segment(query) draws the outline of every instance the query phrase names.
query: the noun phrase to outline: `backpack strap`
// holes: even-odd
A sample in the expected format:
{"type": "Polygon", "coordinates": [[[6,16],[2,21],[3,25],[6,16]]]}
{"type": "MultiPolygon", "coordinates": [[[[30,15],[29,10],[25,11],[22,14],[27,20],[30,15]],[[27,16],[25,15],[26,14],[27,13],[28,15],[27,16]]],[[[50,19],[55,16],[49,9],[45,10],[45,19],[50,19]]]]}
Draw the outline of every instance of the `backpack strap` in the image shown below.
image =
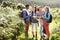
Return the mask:
{"type": "Polygon", "coordinates": [[[49,12],[47,12],[46,15],[47,18],[49,13],[49,12]]]}
{"type": "Polygon", "coordinates": [[[48,17],[48,13],[46,13],[46,17],[48,17]]]}

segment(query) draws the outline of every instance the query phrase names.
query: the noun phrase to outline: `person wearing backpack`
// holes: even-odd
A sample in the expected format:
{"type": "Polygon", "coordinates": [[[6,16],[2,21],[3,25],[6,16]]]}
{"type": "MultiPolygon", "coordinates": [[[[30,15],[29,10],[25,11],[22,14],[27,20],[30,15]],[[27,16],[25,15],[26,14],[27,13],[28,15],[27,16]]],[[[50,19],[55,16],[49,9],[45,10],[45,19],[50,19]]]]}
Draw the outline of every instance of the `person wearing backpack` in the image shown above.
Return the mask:
{"type": "Polygon", "coordinates": [[[44,17],[41,17],[44,19],[43,26],[45,32],[44,32],[46,35],[47,36],[45,40],[49,40],[50,33],[49,30],[49,25],[52,21],[52,16],[49,11],[49,8],[47,7],[45,8],[44,17]]]}
{"type": "Polygon", "coordinates": [[[28,34],[29,26],[30,20],[29,13],[28,8],[29,10],[29,5],[27,5],[29,4],[25,5],[25,9],[23,9],[22,14],[23,12],[23,17],[26,25],[25,28],[25,37],[28,38],[28,34]]]}
{"type": "Polygon", "coordinates": [[[37,40],[37,30],[38,24],[37,15],[36,11],[37,11],[35,6],[32,6],[31,15],[30,21],[32,25],[32,31],[33,39],[35,36],[37,40]]]}

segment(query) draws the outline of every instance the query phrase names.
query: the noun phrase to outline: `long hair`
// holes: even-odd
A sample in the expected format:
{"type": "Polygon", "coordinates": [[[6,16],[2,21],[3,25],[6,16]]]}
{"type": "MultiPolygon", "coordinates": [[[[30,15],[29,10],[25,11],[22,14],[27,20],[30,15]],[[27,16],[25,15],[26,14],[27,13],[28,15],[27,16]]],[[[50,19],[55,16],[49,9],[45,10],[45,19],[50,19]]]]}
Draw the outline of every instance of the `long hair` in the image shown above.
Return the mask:
{"type": "Polygon", "coordinates": [[[49,8],[47,6],[46,10],[47,8],[47,12],[49,12],[49,8]]]}
{"type": "Polygon", "coordinates": [[[49,12],[49,7],[47,6],[44,8],[48,10],[46,11],[49,12]]]}
{"type": "Polygon", "coordinates": [[[35,12],[36,14],[36,9],[37,9],[35,6],[35,12]]]}

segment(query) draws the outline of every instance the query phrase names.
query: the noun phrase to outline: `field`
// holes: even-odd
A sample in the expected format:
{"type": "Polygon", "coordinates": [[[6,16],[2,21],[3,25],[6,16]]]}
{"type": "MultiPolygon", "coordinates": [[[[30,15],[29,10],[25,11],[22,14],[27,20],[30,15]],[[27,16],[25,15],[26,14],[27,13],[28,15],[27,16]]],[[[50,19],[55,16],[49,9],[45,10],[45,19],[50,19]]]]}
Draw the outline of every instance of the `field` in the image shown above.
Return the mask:
{"type": "MultiPolygon", "coordinates": [[[[24,34],[25,23],[24,23],[23,19],[19,18],[19,15],[17,14],[21,13],[21,11],[24,7],[24,5],[22,4],[19,5],[19,7],[16,5],[12,4],[10,5],[3,3],[2,5],[1,3],[0,10],[0,40],[26,40],[28,39],[25,39],[24,34]]],[[[49,27],[51,35],[50,36],[50,40],[60,40],[60,8],[50,8],[50,11],[53,17],[53,20],[49,27]]],[[[29,33],[29,40],[33,40],[32,37],[31,30],[31,26],[30,24],[29,33]]],[[[38,40],[40,39],[40,27],[38,27],[38,38],[37,36],[38,40]]]]}

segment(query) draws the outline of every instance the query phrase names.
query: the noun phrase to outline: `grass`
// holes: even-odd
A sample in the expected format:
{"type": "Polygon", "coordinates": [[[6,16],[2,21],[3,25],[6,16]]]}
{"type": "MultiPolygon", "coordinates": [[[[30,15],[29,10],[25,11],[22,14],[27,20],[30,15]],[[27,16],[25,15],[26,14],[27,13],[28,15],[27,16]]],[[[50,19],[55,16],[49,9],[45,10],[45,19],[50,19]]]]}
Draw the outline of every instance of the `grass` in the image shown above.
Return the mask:
{"type": "MultiPolygon", "coordinates": [[[[56,27],[57,25],[54,20],[53,21],[50,25],[49,28],[50,32],[50,40],[53,40],[51,38],[52,38],[52,34],[54,37],[55,32],[54,35],[52,32],[52,30],[55,30],[53,29],[58,27],[56,27]]],[[[29,38],[28,36],[29,40],[35,40],[36,38],[32,39],[32,26],[30,24],[29,31],[29,38]]],[[[39,25],[37,34],[37,39],[40,40],[40,25],[39,25]]],[[[26,39],[25,39],[24,34],[25,33],[21,34],[21,36],[19,36],[20,40],[28,40],[26,39]]],[[[57,37],[57,36],[56,35],[56,37],[57,37]]],[[[55,40],[55,39],[54,38],[54,40],[55,40]]]]}

